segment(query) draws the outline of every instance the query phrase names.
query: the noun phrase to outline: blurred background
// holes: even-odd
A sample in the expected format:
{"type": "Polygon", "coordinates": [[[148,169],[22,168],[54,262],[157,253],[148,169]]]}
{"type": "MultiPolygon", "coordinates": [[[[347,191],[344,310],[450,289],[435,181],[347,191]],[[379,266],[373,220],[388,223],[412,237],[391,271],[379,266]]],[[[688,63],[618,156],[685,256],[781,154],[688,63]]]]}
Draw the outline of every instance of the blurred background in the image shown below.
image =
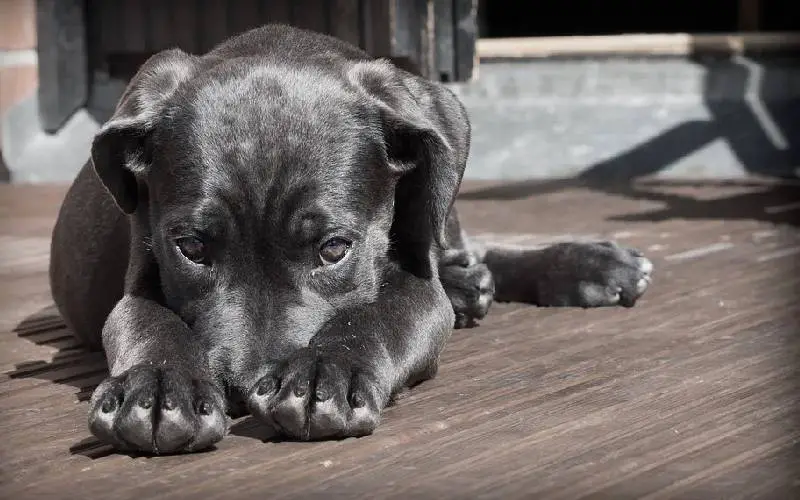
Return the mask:
{"type": "Polygon", "coordinates": [[[425,76],[446,83],[457,92],[469,110],[474,129],[472,154],[467,179],[502,180],[579,178],[585,181],[629,180],[642,177],[686,178],[797,177],[800,164],[800,70],[794,57],[800,45],[797,17],[792,15],[790,0],[650,0],[561,0],[557,2],[452,0],[0,0],[0,178],[7,183],[36,183],[71,180],[86,159],[91,136],[110,115],[128,79],[148,55],[173,46],[201,54],[229,36],[267,22],[283,22],[336,35],[425,76]]]}

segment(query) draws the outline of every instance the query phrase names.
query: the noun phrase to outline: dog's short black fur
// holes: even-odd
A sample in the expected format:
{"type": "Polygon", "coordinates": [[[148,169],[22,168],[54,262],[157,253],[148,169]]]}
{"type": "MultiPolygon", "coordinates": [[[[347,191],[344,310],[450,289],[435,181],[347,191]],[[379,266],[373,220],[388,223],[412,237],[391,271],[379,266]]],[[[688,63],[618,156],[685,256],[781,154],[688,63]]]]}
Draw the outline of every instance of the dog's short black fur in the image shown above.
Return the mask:
{"type": "Polygon", "coordinates": [[[55,300],[69,327],[90,347],[105,349],[111,376],[96,389],[91,401],[89,428],[100,439],[121,449],[165,454],[208,448],[226,434],[229,413],[240,407],[287,437],[307,439],[366,435],[374,430],[384,407],[399,389],[432,377],[449,332],[484,317],[493,299],[529,302],[544,306],[632,306],[649,283],[650,263],[637,252],[608,243],[568,243],[540,249],[469,248],[452,207],[467,160],[471,133],[465,109],[447,88],[400,70],[334,38],[284,26],[266,26],[233,38],[201,58],[173,49],[151,57],[132,80],[112,117],[95,136],[90,160],[69,190],[53,233],[51,283],[55,300]]]}

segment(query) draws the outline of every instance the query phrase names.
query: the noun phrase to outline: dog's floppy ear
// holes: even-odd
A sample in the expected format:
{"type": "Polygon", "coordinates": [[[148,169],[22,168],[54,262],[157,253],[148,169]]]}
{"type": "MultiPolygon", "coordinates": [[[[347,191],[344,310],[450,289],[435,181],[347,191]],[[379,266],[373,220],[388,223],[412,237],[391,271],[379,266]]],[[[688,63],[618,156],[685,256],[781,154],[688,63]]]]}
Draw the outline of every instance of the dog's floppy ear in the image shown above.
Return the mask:
{"type": "Polygon", "coordinates": [[[396,188],[395,209],[392,235],[401,251],[408,251],[421,271],[430,270],[430,255],[434,243],[444,247],[446,222],[462,179],[469,149],[470,129],[466,113],[461,103],[452,92],[440,85],[398,69],[385,60],[357,62],[350,68],[349,78],[379,110],[388,166],[400,177],[396,188]]]}
{"type": "Polygon", "coordinates": [[[95,172],[121,209],[129,214],[136,210],[138,199],[138,180],[147,170],[151,161],[149,156],[148,139],[163,116],[165,105],[182,83],[192,76],[196,68],[198,58],[176,49],[172,49],[157,54],[148,59],[133,78],[123,94],[112,117],[97,133],[92,144],[91,157],[95,172]]]}

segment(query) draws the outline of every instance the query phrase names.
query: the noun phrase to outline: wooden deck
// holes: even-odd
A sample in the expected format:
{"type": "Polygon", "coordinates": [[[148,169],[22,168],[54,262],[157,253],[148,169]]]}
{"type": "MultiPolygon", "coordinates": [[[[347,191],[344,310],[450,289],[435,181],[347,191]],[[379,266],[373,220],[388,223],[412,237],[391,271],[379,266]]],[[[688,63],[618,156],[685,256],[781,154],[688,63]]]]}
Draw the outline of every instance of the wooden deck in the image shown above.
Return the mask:
{"type": "Polygon", "coordinates": [[[647,185],[599,190],[559,184],[467,185],[459,202],[465,224],[479,235],[522,244],[576,236],[610,237],[645,250],[656,265],[653,286],[634,309],[546,309],[499,303],[479,328],[454,332],[437,378],[403,395],[398,404],[386,411],[383,424],[372,437],[320,443],[264,442],[265,431],[245,417],[215,451],[196,455],[150,458],[114,454],[91,438],[86,428],[87,396],[104,375],[103,358],[84,353],[53,314],[46,276],[50,230],[64,187],[0,187],[0,498],[489,498],[596,499],[661,498],[800,498],[800,272],[799,186],[746,182],[711,185],[647,185]]]}

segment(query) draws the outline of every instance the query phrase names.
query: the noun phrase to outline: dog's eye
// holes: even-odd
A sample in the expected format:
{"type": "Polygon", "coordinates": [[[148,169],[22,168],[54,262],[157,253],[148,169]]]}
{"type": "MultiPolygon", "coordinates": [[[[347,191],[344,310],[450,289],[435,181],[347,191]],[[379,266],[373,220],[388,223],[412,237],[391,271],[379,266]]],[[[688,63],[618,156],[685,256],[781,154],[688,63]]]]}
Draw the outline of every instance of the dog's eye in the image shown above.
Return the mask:
{"type": "Polygon", "coordinates": [[[185,237],[177,240],[176,243],[180,251],[184,256],[191,261],[200,264],[204,264],[206,260],[206,245],[200,238],[194,237],[185,237]]]}
{"type": "Polygon", "coordinates": [[[339,237],[334,237],[323,244],[319,251],[320,258],[324,264],[334,264],[340,261],[347,253],[351,246],[351,242],[339,237]]]}

